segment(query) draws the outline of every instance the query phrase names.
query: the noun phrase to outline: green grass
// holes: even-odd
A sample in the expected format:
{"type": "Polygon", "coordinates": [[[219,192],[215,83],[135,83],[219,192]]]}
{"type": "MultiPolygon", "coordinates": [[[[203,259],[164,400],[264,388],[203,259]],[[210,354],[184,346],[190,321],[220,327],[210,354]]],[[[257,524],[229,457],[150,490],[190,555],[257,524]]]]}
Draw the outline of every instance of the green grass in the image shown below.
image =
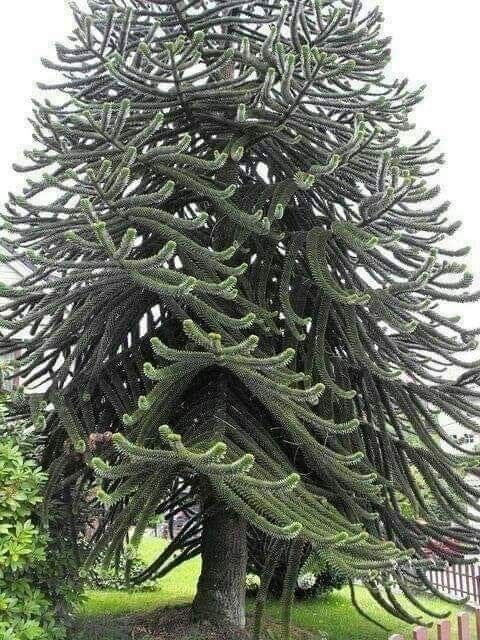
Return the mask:
{"type": "MultiPolygon", "coordinates": [[[[161,580],[157,591],[151,592],[94,591],[87,591],[87,601],[83,611],[88,615],[101,615],[108,613],[113,615],[126,614],[138,612],[146,612],[166,606],[174,606],[191,602],[195,594],[196,584],[200,570],[200,559],[196,558],[181,565],[161,580]]],[[[144,561],[149,564],[155,560],[164,545],[163,540],[148,537],[143,539],[139,549],[139,554],[144,561]]]]}
{"type": "MultiPolygon", "coordinates": [[[[403,633],[409,640],[412,636],[412,628],[408,625],[404,624],[391,616],[373,602],[366,590],[359,588],[357,592],[357,599],[365,611],[373,618],[391,630],[391,632],[387,632],[375,626],[359,614],[352,606],[347,588],[331,594],[323,600],[297,604],[293,613],[293,623],[299,627],[314,631],[324,631],[330,640],[386,640],[392,633],[403,633]]],[[[444,603],[429,598],[422,601],[431,609],[438,612],[444,612],[452,608],[444,603]]],[[[269,607],[269,614],[274,618],[280,618],[280,609],[278,603],[272,603],[269,607]]],[[[452,636],[452,640],[457,640],[456,633],[452,636]]]]}
{"type": "MultiPolygon", "coordinates": [[[[160,581],[158,590],[150,592],[89,591],[82,612],[84,616],[113,615],[147,612],[163,607],[189,603],[193,600],[200,568],[200,559],[194,559],[182,565],[160,581]]],[[[357,613],[351,604],[348,590],[344,589],[319,600],[299,603],[295,606],[293,620],[295,625],[310,631],[323,631],[330,640],[386,640],[390,634],[375,626],[357,613]]],[[[357,588],[357,598],[360,605],[373,618],[396,633],[404,633],[407,638],[411,638],[411,627],[395,619],[376,604],[364,589],[357,588]]],[[[152,538],[147,538],[142,541],[140,548],[140,556],[147,562],[154,561],[165,542],[152,538]]],[[[425,598],[421,600],[433,611],[441,612],[456,609],[433,598],[425,598]]],[[[280,611],[278,603],[273,602],[268,605],[268,614],[273,618],[279,619],[280,611]]],[[[456,640],[458,635],[454,634],[452,640],[456,640]]],[[[412,607],[407,606],[411,612],[412,607]]]]}

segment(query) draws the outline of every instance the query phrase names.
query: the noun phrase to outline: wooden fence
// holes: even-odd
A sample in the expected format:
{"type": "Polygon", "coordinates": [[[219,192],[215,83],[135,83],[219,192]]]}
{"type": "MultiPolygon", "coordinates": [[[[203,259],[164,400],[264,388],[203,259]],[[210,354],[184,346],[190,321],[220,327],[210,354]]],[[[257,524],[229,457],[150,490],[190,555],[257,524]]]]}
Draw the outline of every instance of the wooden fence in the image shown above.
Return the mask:
{"type": "Polygon", "coordinates": [[[458,616],[456,621],[446,620],[440,622],[436,625],[436,629],[430,629],[419,627],[413,631],[413,635],[407,637],[397,634],[390,637],[389,640],[408,640],[411,638],[414,640],[451,640],[455,637],[454,634],[453,625],[456,624],[458,635],[458,640],[480,640],[480,608],[476,608],[473,613],[466,612],[458,616]]]}
{"type": "Polygon", "coordinates": [[[428,572],[428,576],[434,586],[440,591],[452,596],[456,596],[460,598],[468,598],[472,604],[480,605],[480,564],[461,563],[463,564],[449,566],[442,570],[432,570],[428,572]]]}

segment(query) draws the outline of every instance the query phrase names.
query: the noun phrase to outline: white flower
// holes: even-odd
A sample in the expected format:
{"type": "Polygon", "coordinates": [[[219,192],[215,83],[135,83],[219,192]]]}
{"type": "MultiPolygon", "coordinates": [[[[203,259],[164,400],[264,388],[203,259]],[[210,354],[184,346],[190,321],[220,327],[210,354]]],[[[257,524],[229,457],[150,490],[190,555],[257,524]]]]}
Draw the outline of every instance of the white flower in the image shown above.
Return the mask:
{"type": "Polygon", "coordinates": [[[258,589],[261,583],[261,580],[259,576],[255,574],[251,573],[249,573],[246,577],[246,584],[247,590],[253,590],[258,589]]]}
{"type": "Polygon", "coordinates": [[[297,580],[298,587],[302,590],[308,590],[314,587],[317,578],[314,573],[309,572],[300,575],[297,580]]]}

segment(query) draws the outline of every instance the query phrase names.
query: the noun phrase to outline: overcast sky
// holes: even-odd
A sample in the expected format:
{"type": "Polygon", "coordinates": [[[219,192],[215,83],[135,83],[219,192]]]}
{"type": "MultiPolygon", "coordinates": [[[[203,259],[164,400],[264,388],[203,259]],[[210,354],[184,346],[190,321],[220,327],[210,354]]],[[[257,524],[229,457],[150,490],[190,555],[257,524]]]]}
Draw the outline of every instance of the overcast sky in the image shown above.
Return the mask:
{"type": "MultiPolygon", "coordinates": [[[[456,4],[435,0],[382,0],[385,17],[385,32],[393,36],[393,51],[392,74],[409,77],[414,83],[429,83],[425,102],[418,108],[416,121],[420,129],[430,128],[442,141],[442,149],[447,155],[447,163],[438,180],[444,185],[445,197],[455,202],[451,212],[452,219],[461,219],[465,225],[458,235],[462,243],[472,245],[473,251],[467,260],[474,273],[480,274],[479,204],[478,189],[480,184],[478,151],[480,147],[480,133],[477,112],[478,80],[480,4],[472,0],[459,0],[456,4]]],[[[2,2],[0,28],[0,49],[2,92],[0,128],[0,181],[3,193],[18,189],[20,181],[10,168],[12,161],[19,159],[22,150],[30,146],[30,128],[27,122],[30,110],[30,100],[36,80],[43,76],[39,57],[51,55],[54,41],[63,40],[71,25],[67,3],[63,0],[24,0],[20,2],[2,2]]],[[[465,308],[464,314],[471,325],[480,314],[480,306],[465,308]]],[[[374,6],[374,1],[364,0],[365,5],[374,6]]],[[[480,276],[475,283],[480,287],[480,276]]]]}

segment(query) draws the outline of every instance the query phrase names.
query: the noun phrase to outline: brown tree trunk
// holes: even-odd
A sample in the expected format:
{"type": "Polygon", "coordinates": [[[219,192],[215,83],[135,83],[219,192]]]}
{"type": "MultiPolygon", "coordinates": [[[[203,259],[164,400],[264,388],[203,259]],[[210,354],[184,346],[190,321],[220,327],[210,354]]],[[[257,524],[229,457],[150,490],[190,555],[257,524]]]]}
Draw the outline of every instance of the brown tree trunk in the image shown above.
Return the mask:
{"type": "Polygon", "coordinates": [[[241,628],[245,628],[245,588],[247,557],[246,522],[236,514],[220,507],[218,511],[214,511],[210,517],[206,518],[202,536],[202,569],[193,606],[193,612],[195,620],[209,620],[219,622],[226,622],[241,628]]]}

